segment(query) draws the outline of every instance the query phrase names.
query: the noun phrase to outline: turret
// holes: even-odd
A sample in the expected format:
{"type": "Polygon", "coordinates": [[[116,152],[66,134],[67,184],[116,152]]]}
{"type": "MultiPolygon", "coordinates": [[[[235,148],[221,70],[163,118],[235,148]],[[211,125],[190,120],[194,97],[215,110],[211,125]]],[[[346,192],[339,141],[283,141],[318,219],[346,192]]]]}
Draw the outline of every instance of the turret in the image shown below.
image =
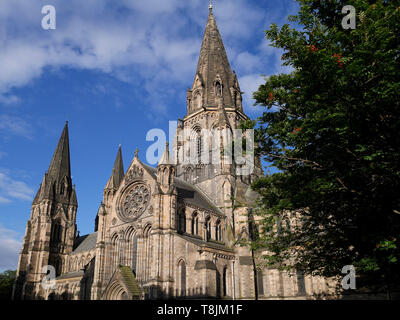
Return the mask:
{"type": "Polygon", "coordinates": [[[166,148],[157,166],[157,181],[159,184],[160,188],[163,193],[168,193],[172,192],[174,181],[175,170],[175,166],[172,161],[170,157],[169,148],[169,143],[167,141],[166,145],[166,148]]]}
{"type": "Polygon", "coordinates": [[[120,186],[125,174],[124,171],[123,161],[122,156],[121,146],[120,144],[117,154],[112,171],[112,173],[104,189],[103,196],[103,202],[107,205],[109,205],[115,193],[118,189],[120,186]]]}

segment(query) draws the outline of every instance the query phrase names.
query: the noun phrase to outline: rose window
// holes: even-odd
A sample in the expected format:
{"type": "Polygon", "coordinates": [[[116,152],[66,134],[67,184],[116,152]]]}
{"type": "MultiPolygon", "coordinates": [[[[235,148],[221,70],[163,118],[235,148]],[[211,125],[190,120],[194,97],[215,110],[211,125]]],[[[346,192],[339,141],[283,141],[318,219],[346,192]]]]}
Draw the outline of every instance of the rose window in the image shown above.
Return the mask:
{"type": "Polygon", "coordinates": [[[130,220],[135,218],[142,214],[147,207],[150,201],[150,192],[148,188],[143,184],[138,184],[130,190],[124,199],[122,205],[123,217],[130,220]]]}

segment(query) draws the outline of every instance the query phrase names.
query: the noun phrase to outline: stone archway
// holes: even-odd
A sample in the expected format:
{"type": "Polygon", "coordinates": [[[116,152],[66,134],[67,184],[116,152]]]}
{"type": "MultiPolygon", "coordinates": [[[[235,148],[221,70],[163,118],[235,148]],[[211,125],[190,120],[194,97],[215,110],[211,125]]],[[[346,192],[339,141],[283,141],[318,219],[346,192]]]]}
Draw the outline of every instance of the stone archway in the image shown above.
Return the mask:
{"type": "Polygon", "coordinates": [[[107,290],[104,295],[104,299],[107,300],[128,300],[128,295],[124,287],[117,281],[116,281],[112,283],[107,290]]]}

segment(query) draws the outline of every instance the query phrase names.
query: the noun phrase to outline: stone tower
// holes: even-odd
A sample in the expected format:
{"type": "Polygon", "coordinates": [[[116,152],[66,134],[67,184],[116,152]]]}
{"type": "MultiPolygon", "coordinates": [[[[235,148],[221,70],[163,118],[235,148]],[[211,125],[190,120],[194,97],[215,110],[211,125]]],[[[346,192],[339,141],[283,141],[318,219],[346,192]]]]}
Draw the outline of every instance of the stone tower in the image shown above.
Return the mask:
{"type": "Polygon", "coordinates": [[[255,160],[250,164],[254,169],[251,174],[245,175],[238,174],[238,170],[242,164],[238,164],[232,153],[224,153],[227,146],[231,145],[235,129],[239,129],[240,123],[249,119],[244,113],[242,103],[242,95],[236,73],[232,70],[211,7],[203,39],[197,68],[192,87],[187,90],[187,115],[179,122],[173,148],[176,161],[176,176],[190,183],[194,184],[210,197],[217,206],[223,209],[232,229],[235,230],[234,203],[234,199],[244,200],[244,195],[250,184],[257,175],[262,174],[259,161],[255,160]]]}
{"type": "Polygon", "coordinates": [[[15,286],[13,294],[14,299],[32,299],[36,297],[43,296],[41,282],[47,271],[46,265],[54,266],[56,276],[61,274],[66,263],[66,259],[72,251],[76,234],[76,214],[78,206],[75,188],[72,183],[70,161],[68,123],[66,123],[54,154],[49,167],[43,178],[42,182],[32,204],[31,215],[27,223],[23,246],[20,255],[15,286]]]}

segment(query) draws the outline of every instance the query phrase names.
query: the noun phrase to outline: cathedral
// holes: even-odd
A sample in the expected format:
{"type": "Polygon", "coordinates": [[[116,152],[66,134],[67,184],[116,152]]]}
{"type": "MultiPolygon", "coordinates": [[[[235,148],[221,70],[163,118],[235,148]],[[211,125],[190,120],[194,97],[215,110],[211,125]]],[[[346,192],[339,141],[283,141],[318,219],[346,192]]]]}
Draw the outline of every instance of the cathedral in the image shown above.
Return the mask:
{"type": "MultiPolygon", "coordinates": [[[[164,299],[255,299],[311,299],[328,291],[328,284],[324,278],[305,276],[301,273],[289,274],[272,267],[263,266],[248,247],[240,245],[241,240],[251,237],[252,229],[251,208],[244,206],[235,206],[235,201],[246,203],[251,193],[250,184],[263,173],[259,159],[253,160],[251,174],[239,175],[235,161],[221,161],[211,164],[186,161],[188,139],[175,139],[170,152],[168,144],[156,168],[144,164],[138,151],[125,171],[120,146],[112,170],[103,192],[103,200],[96,215],[93,233],[81,236],[77,234],[76,216],[78,208],[77,194],[71,176],[68,123],[66,123],[50,164],[33,201],[19,260],[13,298],[18,300],[101,300],[164,299]],[[49,265],[55,273],[52,279],[49,265]]],[[[205,129],[221,133],[238,129],[241,122],[249,119],[243,111],[241,91],[236,73],[232,70],[210,5],[210,10],[192,87],[187,92],[187,112],[183,119],[179,119],[176,136],[188,130],[196,142],[195,153],[200,156],[205,152],[208,141],[200,133],[205,129]]]]}

